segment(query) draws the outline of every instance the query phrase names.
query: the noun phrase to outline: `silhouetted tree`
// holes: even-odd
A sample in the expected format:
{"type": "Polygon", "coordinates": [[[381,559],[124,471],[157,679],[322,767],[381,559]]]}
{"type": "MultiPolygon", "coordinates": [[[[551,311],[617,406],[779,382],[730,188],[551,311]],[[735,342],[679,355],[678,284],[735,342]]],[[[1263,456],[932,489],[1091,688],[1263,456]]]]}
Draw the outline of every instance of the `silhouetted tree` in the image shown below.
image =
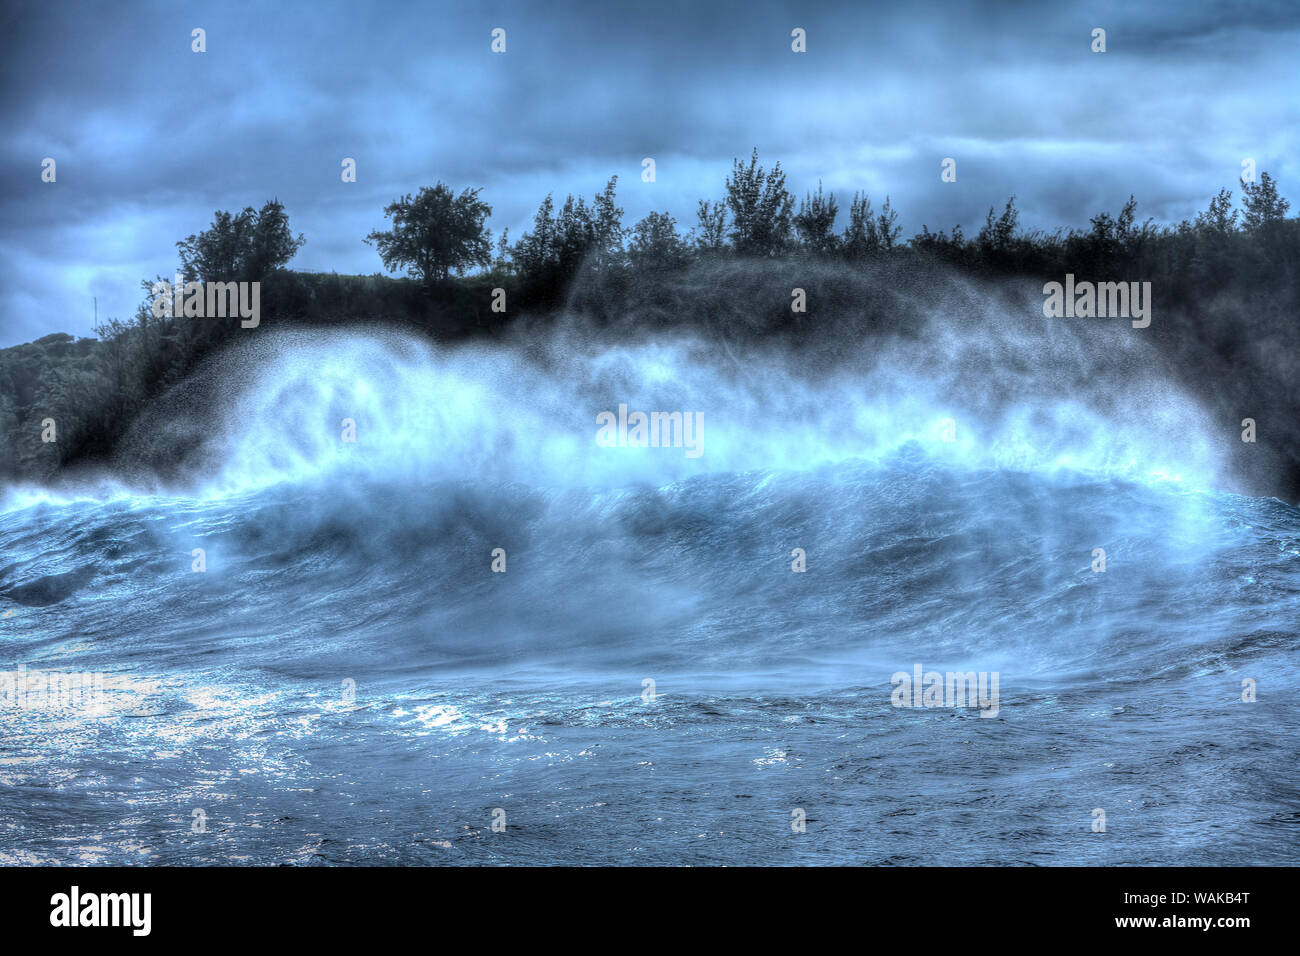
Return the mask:
{"type": "Polygon", "coordinates": [[[1195,225],[1198,229],[1224,237],[1236,230],[1238,212],[1232,208],[1231,190],[1222,189],[1211,201],[1207,210],[1197,215],[1195,225]]]}
{"type": "Polygon", "coordinates": [[[838,213],[838,206],[833,193],[827,195],[823,193],[822,185],[820,181],[816,195],[809,193],[801,203],[799,211],[793,220],[795,228],[805,249],[814,254],[828,256],[834,253],[839,245],[833,230],[838,213]]]}
{"type": "Polygon", "coordinates": [[[901,232],[901,227],[896,225],[898,217],[897,213],[892,209],[889,196],[886,196],[885,201],[877,218],[877,232],[882,250],[888,251],[893,249],[901,232]]]}
{"type": "Polygon", "coordinates": [[[176,243],[181,264],[180,271],[186,281],[259,281],[276,269],[286,265],[306,241],[302,235],[292,236],[283,204],[274,199],[264,204],[260,212],[248,207],[236,215],[222,211],[215,212],[211,228],[176,243]]]}
{"type": "Polygon", "coordinates": [[[726,246],[726,207],[724,202],[700,200],[697,209],[697,224],[692,233],[693,244],[698,251],[705,254],[719,254],[726,246]]]}
{"type": "Polygon", "coordinates": [[[583,197],[568,195],[557,213],[553,198],[548,195],[535,214],[533,226],[510,251],[516,272],[523,277],[528,289],[546,299],[553,300],[584,267],[595,273],[607,272],[622,266],[625,260],[624,231],[621,222],[623,211],[615,202],[616,175],[607,184],[589,206],[583,197]]]}
{"type": "Polygon", "coordinates": [[[390,272],[405,266],[409,275],[421,279],[427,284],[446,279],[452,271],[463,272],[471,266],[489,266],[491,259],[491,247],[485,221],[492,211],[490,206],[478,198],[479,189],[465,189],[458,196],[440,181],[435,187],[422,187],[414,199],[409,193],[385,207],[383,214],[393,222],[392,230],[371,232],[364,241],[376,248],[385,266],[390,272]]]}
{"type": "Polygon", "coordinates": [[[984,226],[980,229],[976,240],[982,254],[1004,254],[1010,251],[1020,217],[1014,205],[1014,194],[1007,201],[1002,214],[995,219],[993,206],[989,209],[984,226]]]}
{"type": "Polygon", "coordinates": [[[512,250],[512,257],[519,271],[526,276],[537,276],[553,267],[556,262],[556,224],[554,218],[554,205],[552,196],[548,195],[540,205],[534,217],[533,227],[531,231],[526,231],[512,250]]]}
{"type": "Polygon", "coordinates": [[[512,271],[511,248],[509,240],[509,226],[503,228],[496,244],[496,254],[493,261],[492,266],[495,271],[502,274],[507,274],[512,271]]]}
{"type": "Polygon", "coordinates": [[[629,261],[633,269],[661,269],[678,268],[687,261],[689,254],[687,245],[677,233],[675,219],[668,213],[652,212],[633,226],[628,248],[629,261]]]}
{"type": "Polygon", "coordinates": [[[769,171],[758,165],[756,147],[747,167],[738,159],[734,160],[732,173],[726,181],[727,203],[732,215],[731,239],[734,251],[739,255],[763,257],[773,257],[785,251],[791,240],[794,198],[785,188],[786,177],[779,162],[769,171]]]}
{"type": "Polygon", "coordinates": [[[616,206],[615,193],[618,176],[612,176],[602,191],[595,198],[592,209],[592,240],[594,255],[593,266],[597,269],[605,269],[623,264],[624,256],[624,230],[622,226],[623,208],[616,206]]]}
{"type": "Polygon", "coordinates": [[[1290,205],[1288,201],[1278,195],[1276,183],[1267,172],[1262,172],[1258,183],[1243,183],[1243,200],[1244,212],[1242,222],[1244,229],[1249,233],[1257,233],[1269,227],[1271,223],[1282,221],[1290,205]]]}
{"type": "Polygon", "coordinates": [[[874,215],[870,201],[866,195],[855,193],[849,209],[849,222],[845,229],[840,245],[842,253],[848,260],[860,262],[877,254],[881,247],[881,240],[877,221],[874,215]]]}
{"type": "Polygon", "coordinates": [[[593,215],[582,197],[575,199],[572,195],[568,195],[556,218],[555,241],[555,257],[561,278],[568,280],[576,274],[589,253],[595,246],[596,229],[593,215]]]}

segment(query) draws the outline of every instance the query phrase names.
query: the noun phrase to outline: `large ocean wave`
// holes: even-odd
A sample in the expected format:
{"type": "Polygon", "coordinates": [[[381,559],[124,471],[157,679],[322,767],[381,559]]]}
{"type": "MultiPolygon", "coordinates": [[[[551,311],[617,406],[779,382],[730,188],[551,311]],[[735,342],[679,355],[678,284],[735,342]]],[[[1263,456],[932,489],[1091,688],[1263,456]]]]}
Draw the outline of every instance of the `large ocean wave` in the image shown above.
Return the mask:
{"type": "Polygon", "coordinates": [[[263,336],[222,356],[139,418],[123,457],[132,468],[62,489],[8,489],[0,528],[0,668],[104,674],[96,711],[56,706],[0,708],[3,862],[1295,862],[1300,804],[1290,776],[1297,720],[1283,699],[1294,680],[1300,513],[1279,501],[1234,495],[1214,427],[1130,335],[934,322],[912,336],[846,345],[836,362],[811,369],[788,354],[693,336],[614,342],[571,329],[526,342],[441,349],[395,333],[347,331],[263,336]],[[1001,702],[993,720],[969,708],[901,709],[891,704],[892,674],[924,670],[999,673],[1001,702]],[[701,414],[701,453],[599,445],[596,415],[619,408],[701,414]],[[1090,830],[1097,807],[1111,815],[1107,833],[1090,830]],[[807,811],[807,833],[790,829],[792,809],[807,811]],[[511,820],[504,834],[490,828],[497,807],[511,820]],[[1258,701],[1243,703],[1243,680],[1258,685],[1258,701]]]}

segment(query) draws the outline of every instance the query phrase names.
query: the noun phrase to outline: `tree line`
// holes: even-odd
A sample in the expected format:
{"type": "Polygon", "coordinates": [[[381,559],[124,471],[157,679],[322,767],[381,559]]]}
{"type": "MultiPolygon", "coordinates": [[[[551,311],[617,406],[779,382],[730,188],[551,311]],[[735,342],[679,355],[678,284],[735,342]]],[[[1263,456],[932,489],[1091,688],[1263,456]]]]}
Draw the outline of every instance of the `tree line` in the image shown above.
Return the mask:
{"type": "Polygon", "coordinates": [[[846,225],[836,231],[841,212],[836,196],[819,187],[797,202],[779,162],[765,169],[755,149],[747,162],[735,159],[721,200],[699,200],[694,225],[684,234],[669,211],[653,211],[626,229],[615,197],[616,175],[591,202],[569,195],[559,207],[550,195],[540,203],[531,228],[512,244],[506,229],[494,244],[485,222],[493,210],[473,188],[458,194],[442,182],[396,200],[383,211],[393,224],[368,236],[389,272],[404,269],[410,277],[431,284],[478,269],[534,285],[562,284],[584,269],[675,270],[695,258],[724,255],[761,259],[803,255],[854,263],[900,254],[921,253],[979,271],[1029,271],[1060,261],[1078,262],[1080,269],[1105,266],[1158,245],[1205,236],[1221,239],[1235,233],[1278,244],[1289,206],[1268,172],[1242,186],[1242,210],[1232,209],[1231,191],[1223,189],[1193,221],[1166,227],[1136,220],[1137,202],[1132,196],[1116,216],[1104,211],[1091,219],[1089,229],[1022,233],[1013,195],[1000,212],[991,207],[977,235],[967,238],[958,224],[949,232],[927,228],[905,241],[889,196],[876,211],[869,196],[856,192],[848,205],[846,225]]]}

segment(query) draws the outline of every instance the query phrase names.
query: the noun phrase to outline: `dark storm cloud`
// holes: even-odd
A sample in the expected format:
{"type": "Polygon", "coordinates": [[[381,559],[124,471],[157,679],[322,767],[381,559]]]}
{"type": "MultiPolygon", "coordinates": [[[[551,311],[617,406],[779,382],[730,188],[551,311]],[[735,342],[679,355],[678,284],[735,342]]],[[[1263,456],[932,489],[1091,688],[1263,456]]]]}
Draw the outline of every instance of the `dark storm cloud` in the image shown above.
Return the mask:
{"type": "Polygon", "coordinates": [[[440,179],[458,187],[477,185],[495,209],[491,225],[518,237],[547,192],[592,194],[617,173],[628,225],[651,209],[669,209],[689,228],[697,199],[718,197],[732,158],[758,145],[763,161],[781,160],[798,195],[822,181],[846,202],[855,189],[892,199],[908,236],[922,227],[977,229],[987,209],[1015,193],[1027,228],[1077,226],[1135,193],[1142,213],[1166,222],[1191,215],[1221,186],[1233,186],[1243,157],[1254,157],[1294,197],[1300,10],[1292,3],[1130,5],[1126,4],[726,4],[569,4],[364,4],[43,6],[3,13],[0,173],[0,346],[59,330],[88,334],[94,295],[102,315],[128,316],[140,298],[139,281],[175,268],[175,241],[207,225],[213,212],[280,198],[308,240],[295,268],[373,273],[382,266],[360,237],[382,224],[383,204],[440,179]],[[508,54],[489,52],[490,29],[507,28],[508,54]],[[790,29],[807,29],[809,53],[790,53],[790,29]],[[341,158],[357,159],[359,183],[340,183],[341,158]],[[939,182],[939,161],[957,158],[958,183],[939,182]],[[40,183],[40,160],[58,160],[58,183],[40,183]],[[1093,27],[1107,29],[1108,53],[1088,50],[1093,27]],[[644,156],[658,160],[658,182],[639,181],[644,156]],[[207,54],[189,51],[193,27],[207,30],[207,54]]]}

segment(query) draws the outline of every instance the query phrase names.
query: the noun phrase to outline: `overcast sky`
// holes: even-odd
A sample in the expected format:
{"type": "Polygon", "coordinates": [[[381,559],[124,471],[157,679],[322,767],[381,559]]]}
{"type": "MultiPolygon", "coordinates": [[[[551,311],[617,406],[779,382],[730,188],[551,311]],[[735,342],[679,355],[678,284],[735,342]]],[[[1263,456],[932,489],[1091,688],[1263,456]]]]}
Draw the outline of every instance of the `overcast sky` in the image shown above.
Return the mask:
{"type": "Polygon", "coordinates": [[[93,296],[101,314],[129,318],[142,297],[138,282],[175,269],[175,242],[209,225],[214,209],[236,210],[277,196],[308,241],[291,265],[302,270],[373,274],[383,266],[361,237],[384,224],[381,207],[397,196],[437,182],[483,188],[495,234],[505,225],[517,239],[546,193],[592,195],[615,173],[627,226],[652,209],[669,210],[689,229],[698,198],[720,198],[731,161],[757,145],[762,162],[781,161],[798,196],[822,181],[846,204],[854,189],[892,198],[906,235],[961,223],[969,234],[1013,192],[1028,228],[1078,227],[1136,194],[1140,216],[1172,221],[1191,216],[1222,186],[1234,188],[1246,156],[1280,180],[1282,193],[1300,206],[1300,5],[1293,0],[1265,3],[840,3],[685,2],[311,3],[6,4],[0,16],[0,129],[0,347],[59,331],[90,335],[93,296]],[[940,182],[940,161],[957,160],[957,183],[940,182]],[[357,160],[358,182],[341,182],[342,158],[357,160]],[[191,29],[206,30],[207,53],[191,53],[191,29]],[[793,28],[807,30],[807,53],[790,51],[793,28]],[[1107,53],[1091,53],[1091,31],[1106,29],[1107,53]],[[506,29],[506,54],[489,49],[494,27],[506,29]],[[45,156],[57,161],[57,183],[40,181],[45,156]],[[641,182],[642,158],[657,162],[657,182],[641,182]]]}

